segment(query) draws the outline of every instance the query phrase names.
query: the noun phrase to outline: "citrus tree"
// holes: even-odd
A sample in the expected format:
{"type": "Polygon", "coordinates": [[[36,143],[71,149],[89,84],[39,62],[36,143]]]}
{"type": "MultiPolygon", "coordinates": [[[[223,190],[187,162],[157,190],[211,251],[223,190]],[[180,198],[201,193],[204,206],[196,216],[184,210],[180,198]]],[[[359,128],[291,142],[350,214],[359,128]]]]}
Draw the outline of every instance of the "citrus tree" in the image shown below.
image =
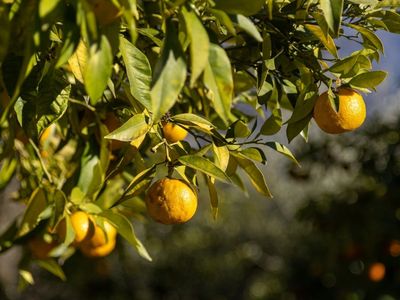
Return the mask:
{"type": "Polygon", "coordinates": [[[61,278],[65,278],[60,265],[78,249],[89,257],[105,256],[114,249],[117,234],[123,237],[146,259],[152,259],[136,236],[131,221],[147,215],[166,225],[187,222],[196,213],[198,188],[208,189],[213,217],[218,214],[218,194],[215,184],[220,181],[244,188],[242,174],[246,174],[257,191],[268,198],[271,194],[259,165],[266,164],[265,147],[269,147],[297,162],[287,147],[270,137],[284,129],[289,142],[299,135],[306,139],[313,114],[320,128],[330,133],[339,133],[354,130],[365,120],[365,104],[359,92],[370,92],[385,79],[386,72],[370,70],[385,49],[374,32],[378,30],[400,32],[400,16],[395,10],[400,1],[346,0],[178,0],[174,1],[120,0],[1,0],[0,23],[1,158],[0,187],[4,188],[17,179],[16,200],[26,204],[26,208],[0,237],[0,251],[4,252],[15,245],[24,245],[26,250],[20,265],[20,278],[28,283],[34,282],[28,267],[33,261],[61,278]],[[345,58],[341,55],[335,39],[346,40],[354,44],[355,51],[345,58]]]}

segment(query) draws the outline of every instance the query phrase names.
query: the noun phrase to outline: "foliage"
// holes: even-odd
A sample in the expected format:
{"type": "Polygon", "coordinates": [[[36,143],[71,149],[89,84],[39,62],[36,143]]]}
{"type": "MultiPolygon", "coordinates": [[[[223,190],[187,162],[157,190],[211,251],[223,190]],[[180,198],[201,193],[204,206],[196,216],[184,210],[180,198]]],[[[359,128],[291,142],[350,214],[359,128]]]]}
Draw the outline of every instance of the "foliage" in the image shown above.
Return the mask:
{"type": "MultiPolygon", "coordinates": [[[[378,61],[384,49],[374,31],[385,30],[397,33],[400,29],[400,15],[395,11],[399,1],[330,0],[218,1],[206,0],[178,1],[115,0],[109,1],[75,0],[66,1],[2,0],[0,7],[1,159],[0,188],[6,187],[12,178],[18,178],[20,186],[15,199],[26,204],[26,210],[0,238],[0,252],[18,244],[25,244],[32,236],[41,235],[50,240],[57,239],[52,233],[60,221],[74,211],[81,210],[91,214],[100,226],[107,220],[115,226],[120,234],[146,259],[152,259],[136,235],[129,217],[142,218],[144,193],[154,178],[169,176],[180,178],[193,186],[198,186],[203,175],[210,191],[211,204],[215,217],[218,210],[218,194],[215,189],[216,180],[231,183],[243,188],[240,172],[247,174],[256,190],[265,196],[272,196],[258,163],[266,163],[264,148],[269,147],[295,160],[288,148],[266,137],[280,131],[285,123],[288,141],[301,134],[306,139],[315,101],[322,86],[346,85],[364,92],[374,89],[387,75],[383,71],[371,71],[373,61],[378,61]],[[162,137],[162,121],[172,122],[188,130],[190,137],[185,141],[170,144],[162,137]],[[359,44],[359,49],[347,57],[340,57],[340,49],[335,44],[336,38],[345,38],[359,44]],[[282,110],[290,112],[287,120],[283,119],[282,110]]],[[[51,258],[39,261],[39,265],[63,278],[62,271],[55,259],[60,263],[73,254],[73,229],[66,221],[66,236],[50,254],[51,258]]],[[[32,282],[29,271],[30,257],[28,252],[21,262],[21,278],[27,283],[32,282]]]]}

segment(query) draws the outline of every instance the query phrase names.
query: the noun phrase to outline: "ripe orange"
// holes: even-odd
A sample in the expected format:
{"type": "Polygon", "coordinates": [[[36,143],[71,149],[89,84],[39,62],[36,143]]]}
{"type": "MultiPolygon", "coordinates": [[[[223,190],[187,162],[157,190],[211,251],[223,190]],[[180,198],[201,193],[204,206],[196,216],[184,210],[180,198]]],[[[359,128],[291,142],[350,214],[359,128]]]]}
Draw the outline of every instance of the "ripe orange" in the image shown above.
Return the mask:
{"type": "MultiPolygon", "coordinates": [[[[93,236],[95,229],[93,222],[88,214],[82,211],[77,211],[70,216],[72,226],[74,230],[75,234],[74,244],[76,245],[84,241],[89,239],[93,236]]],[[[59,236],[61,240],[65,239],[66,230],[65,225],[65,220],[62,220],[58,226],[57,231],[59,236]]]]}
{"type": "Polygon", "coordinates": [[[339,88],[336,94],[339,100],[339,109],[337,111],[331,106],[327,92],[320,95],[316,102],[313,115],[318,126],[324,131],[328,133],[335,134],[341,133],[354,130],[362,125],[366,117],[366,108],[365,103],[361,95],[352,89],[346,88],[339,88]]]}
{"type": "Polygon", "coordinates": [[[90,239],[86,240],[81,243],[80,248],[82,252],[85,256],[92,257],[102,257],[107,255],[111,253],[115,247],[117,231],[109,222],[105,221],[104,224],[105,233],[100,226],[95,225],[95,230],[93,235],[90,239]]]}
{"type": "Polygon", "coordinates": [[[382,280],[384,278],[386,271],[385,265],[383,263],[375,262],[369,268],[368,276],[371,281],[378,282],[382,280]]]}
{"type": "Polygon", "coordinates": [[[186,137],[188,133],[185,129],[178,125],[171,123],[163,123],[162,129],[164,137],[169,143],[173,143],[184,140],[186,137]]]}
{"type": "Polygon", "coordinates": [[[113,23],[115,21],[121,16],[122,12],[113,4],[111,0],[89,0],[89,3],[92,5],[93,11],[99,24],[103,26],[113,23]]]}
{"type": "Polygon", "coordinates": [[[56,243],[54,242],[49,243],[46,241],[41,237],[34,237],[28,241],[27,244],[28,248],[31,252],[33,257],[37,259],[46,259],[51,251],[52,249],[56,247],[56,243]]]}
{"type": "Polygon", "coordinates": [[[177,179],[163,178],[154,183],[147,192],[146,203],[147,210],[150,216],[156,221],[165,224],[175,224],[184,223],[191,219],[195,213],[197,208],[197,196],[187,184],[177,179]]]}

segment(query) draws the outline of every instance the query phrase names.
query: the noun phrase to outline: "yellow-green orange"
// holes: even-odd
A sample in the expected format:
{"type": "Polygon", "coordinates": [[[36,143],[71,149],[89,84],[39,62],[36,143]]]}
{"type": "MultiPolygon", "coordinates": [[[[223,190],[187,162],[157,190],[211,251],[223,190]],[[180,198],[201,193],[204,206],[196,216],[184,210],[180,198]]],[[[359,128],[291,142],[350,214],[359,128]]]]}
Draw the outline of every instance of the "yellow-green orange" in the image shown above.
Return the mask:
{"type": "Polygon", "coordinates": [[[366,108],[365,103],[361,95],[352,89],[346,88],[339,88],[336,94],[338,98],[339,108],[337,112],[331,105],[327,92],[320,95],[315,104],[313,116],[318,126],[324,131],[331,134],[336,134],[354,130],[362,125],[366,117],[366,108]]]}
{"type": "Polygon", "coordinates": [[[165,138],[169,143],[173,143],[184,140],[186,137],[188,133],[185,129],[178,125],[171,123],[163,123],[162,130],[163,130],[163,134],[165,138]]]}
{"type": "Polygon", "coordinates": [[[175,224],[184,223],[191,219],[195,213],[197,208],[197,196],[187,184],[177,179],[163,178],[154,183],[148,190],[146,200],[146,205],[148,213],[155,221],[165,224],[175,224]]]}

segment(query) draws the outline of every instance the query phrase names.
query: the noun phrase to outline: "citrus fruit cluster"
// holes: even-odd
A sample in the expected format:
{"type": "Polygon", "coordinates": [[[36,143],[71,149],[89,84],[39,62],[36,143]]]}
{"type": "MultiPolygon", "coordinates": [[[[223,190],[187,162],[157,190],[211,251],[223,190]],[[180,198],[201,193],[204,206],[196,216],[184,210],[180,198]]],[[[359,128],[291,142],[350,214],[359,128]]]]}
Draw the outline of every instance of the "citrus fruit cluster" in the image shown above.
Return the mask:
{"type": "MultiPolygon", "coordinates": [[[[72,245],[80,250],[86,257],[101,257],[106,256],[112,252],[116,244],[117,231],[113,225],[106,221],[104,221],[102,226],[98,225],[95,221],[92,216],[82,211],[76,211],[69,216],[72,227],[75,235],[72,245]]],[[[55,237],[52,240],[48,241],[42,236],[36,236],[30,239],[27,244],[30,251],[33,257],[39,259],[46,259],[54,248],[55,248],[66,239],[66,220],[65,218],[60,221],[55,230],[49,232],[52,233],[56,233],[55,237]]]]}

